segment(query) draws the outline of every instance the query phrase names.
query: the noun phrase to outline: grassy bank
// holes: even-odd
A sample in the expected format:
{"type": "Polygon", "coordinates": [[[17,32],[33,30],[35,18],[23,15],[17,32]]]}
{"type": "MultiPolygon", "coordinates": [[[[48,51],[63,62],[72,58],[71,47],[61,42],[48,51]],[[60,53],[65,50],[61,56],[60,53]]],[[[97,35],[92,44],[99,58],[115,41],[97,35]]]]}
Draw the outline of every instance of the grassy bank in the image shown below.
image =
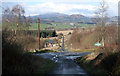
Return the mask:
{"type": "Polygon", "coordinates": [[[95,52],[93,53],[92,53],[82,57],[76,58],[75,61],[77,63],[82,67],[90,74],[93,76],[119,76],[120,74],[120,64],[118,63],[120,63],[118,58],[119,54],[119,52],[113,53],[99,53],[95,52]]]}
{"type": "Polygon", "coordinates": [[[74,52],[95,52],[97,50],[95,49],[72,49],[69,51],[74,52]]]}
{"type": "Polygon", "coordinates": [[[25,40],[22,35],[21,39],[20,37],[10,35],[7,31],[3,31],[2,34],[3,34],[2,39],[2,74],[4,75],[8,75],[13,74],[11,75],[17,74],[17,76],[23,76],[25,74],[29,74],[29,76],[32,75],[37,75],[39,74],[43,76],[49,73],[53,69],[54,63],[53,61],[46,59],[44,59],[39,56],[35,56],[30,53],[26,52],[26,50],[24,48],[24,44],[20,42],[22,41],[20,40],[23,40],[25,44],[26,40],[25,40]]]}
{"type": "Polygon", "coordinates": [[[27,74],[32,75],[30,74],[37,75],[40,74],[38,75],[43,75],[43,76],[49,73],[49,71],[50,73],[54,65],[54,62],[50,60],[46,59],[44,59],[38,56],[34,56],[29,54],[19,55],[17,53],[17,56],[15,55],[10,56],[5,58],[4,56],[3,59],[3,70],[2,68],[3,72],[3,75],[15,74],[22,75],[27,74]]]}
{"type": "MultiPolygon", "coordinates": [[[[52,50],[46,49],[42,49],[38,50],[38,48],[35,53],[47,53],[54,52],[58,52],[58,50],[52,50]]],[[[31,50],[27,52],[34,53],[34,50],[31,50]]]]}
{"type": "MultiPolygon", "coordinates": [[[[70,38],[67,42],[68,49],[69,48],[71,48],[71,43],[72,45],[72,49],[89,49],[98,48],[98,46],[95,46],[95,43],[102,43],[102,35],[103,31],[101,31],[101,28],[103,27],[98,26],[94,28],[89,28],[79,29],[75,29],[72,33],[70,38]]],[[[115,48],[117,47],[117,44],[115,44],[117,40],[118,30],[117,32],[118,27],[111,25],[109,26],[105,26],[105,31],[107,32],[104,33],[105,37],[105,46],[106,48],[110,47],[115,48]]]]}
{"type": "Polygon", "coordinates": [[[75,59],[75,62],[85,69],[91,76],[108,76],[108,74],[105,70],[94,66],[95,65],[89,64],[91,63],[84,58],[82,57],[79,58],[75,59]]]}

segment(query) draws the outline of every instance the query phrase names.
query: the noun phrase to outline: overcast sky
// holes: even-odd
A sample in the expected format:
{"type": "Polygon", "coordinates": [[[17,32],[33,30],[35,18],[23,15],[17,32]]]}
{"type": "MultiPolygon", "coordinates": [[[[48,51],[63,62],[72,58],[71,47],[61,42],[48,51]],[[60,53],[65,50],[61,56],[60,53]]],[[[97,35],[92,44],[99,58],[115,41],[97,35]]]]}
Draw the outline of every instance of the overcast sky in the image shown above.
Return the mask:
{"type": "MultiPolygon", "coordinates": [[[[17,4],[21,4],[24,8],[26,13],[25,14],[26,16],[30,16],[28,15],[32,16],[42,14],[55,12],[59,13],[70,14],[68,15],[75,14],[81,14],[87,16],[94,16],[94,13],[97,9],[99,5],[102,0],[29,0],[31,1],[27,0],[10,0],[12,1],[8,0],[3,0],[2,3],[2,7],[5,7],[3,8],[7,7],[12,8],[13,6],[17,4]]],[[[120,0],[105,0],[109,7],[108,12],[109,16],[117,16],[118,14],[118,1],[120,0]]]]}

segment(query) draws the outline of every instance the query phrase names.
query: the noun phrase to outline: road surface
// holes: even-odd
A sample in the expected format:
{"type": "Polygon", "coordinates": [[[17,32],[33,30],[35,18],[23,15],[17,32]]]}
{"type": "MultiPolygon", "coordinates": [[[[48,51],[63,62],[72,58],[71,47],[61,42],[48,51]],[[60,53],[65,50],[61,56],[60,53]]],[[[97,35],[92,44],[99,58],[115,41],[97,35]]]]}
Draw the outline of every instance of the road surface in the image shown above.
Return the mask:
{"type": "Polygon", "coordinates": [[[62,75],[66,74],[70,74],[71,75],[76,74],[80,75],[89,76],[87,72],[82,68],[74,62],[74,60],[75,58],[83,56],[90,53],[91,52],[83,52],[79,53],[69,52],[61,52],[57,53],[38,53],[34,55],[38,55],[44,58],[47,58],[52,60],[56,63],[53,69],[50,74],[64,74],[62,75]]]}

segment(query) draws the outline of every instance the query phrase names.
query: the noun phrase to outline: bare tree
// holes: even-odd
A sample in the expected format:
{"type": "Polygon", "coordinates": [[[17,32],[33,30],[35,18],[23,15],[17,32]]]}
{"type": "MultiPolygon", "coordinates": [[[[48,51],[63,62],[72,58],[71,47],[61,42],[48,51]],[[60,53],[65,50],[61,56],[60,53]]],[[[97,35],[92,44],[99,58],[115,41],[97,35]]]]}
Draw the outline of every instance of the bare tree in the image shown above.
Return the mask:
{"type": "Polygon", "coordinates": [[[2,18],[4,23],[5,22],[7,22],[5,23],[10,22],[10,8],[8,6],[6,9],[2,8],[4,9],[3,14],[4,12],[3,17],[4,18],[2,18]]]}
{"type": "Polygon", "coordinates": [[[15,5],[11,10],[8,6],[5,10],[4,8],[3,15],[3,19],[4,17],[3,21],[8,24],[7,25],[8,28],[10,24],[12,26],[17,28],[13,29],[12,27],[12,30],[14,30],[16,35],[16,30],[20,30],[20,29],[24,30],[28,30],[30,26],[31,22],[32,24],[32,19],[29,15],[29,17],[25,17],[24,13],[25,15],[25,10],[24,9],[21,5],[17,4],[18,5],[15,5]]]}
{"type": "Polygon", "coordinates": [[[101,41],[104,47],[104,45],[105,41],[104,43],[105,39],[105,23],[108,17],[108,12],[107,14],[108,7],[107,3],[103,0],[100,4],[97,11],[95,12],[95,16],[94,20],[96,21],[97,25],[100,25],[101,27],[101,31],[102,35],[101,36],[102,40],[101,41]]]}
{"type": "Polygon", "coordinates": [[[11,12],[12,12],[13,17],[14,16],[15,23],[16,21],[16,26],[19,27],[22,25],[21,20],[22,17],[26,18],[24,16],[24,14],[25,12],[22,6],[18,4],[17,5],[13,7],[11,12]]]}
{"type": "Polygon", "coordinates": [[[95,11],[95,15],[94,22],[95,20],[97,24],[103,26],[105,25],[106,20],[108,17],[108,12],[107,14],[108,7],[107,3],[103,0],[100,4],[96,12],[95,11]]]}

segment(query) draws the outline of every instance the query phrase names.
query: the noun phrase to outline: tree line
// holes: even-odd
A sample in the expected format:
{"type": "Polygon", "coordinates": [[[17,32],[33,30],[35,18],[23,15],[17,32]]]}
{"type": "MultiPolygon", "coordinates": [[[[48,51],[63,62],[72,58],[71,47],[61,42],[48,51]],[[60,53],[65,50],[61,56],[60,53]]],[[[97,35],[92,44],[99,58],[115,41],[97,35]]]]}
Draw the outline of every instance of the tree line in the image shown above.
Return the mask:
{"type": "MultiPolygon", "coordinates": [[[[56,37],[56,31],[54,30],[41,30],[40,32],[40,36],[41,38],[52,37],[56,37]]],[[[28,30],[27,33],[29,35],[38,36],[38,30],[28,30]]]]}
{"type": "MultiPolygon", "coordinates": [[[[21,34],[25,36],[29,36],[27,35],[31,36],[38,37],[38,30],[18,30],[17,33],[18,35],[22,35],[21,34]]],[[[40,37],[43,38],[52,37],[56,37],[57,35],[56,36],[56,31],[54,30],[41,30],[40,33],[40,37]]],[[[14,34],[14,31],[9,30],[8,29],[9,33],[14,34]]]]}

